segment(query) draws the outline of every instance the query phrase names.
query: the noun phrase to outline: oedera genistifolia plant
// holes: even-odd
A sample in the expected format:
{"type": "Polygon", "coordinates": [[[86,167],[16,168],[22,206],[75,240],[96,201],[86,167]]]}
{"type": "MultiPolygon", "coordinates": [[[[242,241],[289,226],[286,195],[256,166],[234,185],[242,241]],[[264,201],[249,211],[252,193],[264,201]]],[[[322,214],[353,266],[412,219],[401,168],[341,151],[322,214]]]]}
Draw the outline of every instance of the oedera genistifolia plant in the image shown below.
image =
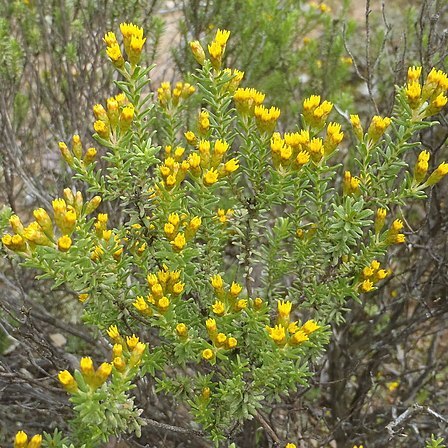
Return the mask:
{"type": "MultiPolygon", "coordinates": [[[[448,77],[433,68],[422,83],[422,67],[410,67],[406,86],[396,88],[396,105],[392,117],[374,116],[365,129],[357,115],[347,115],[344,124],[332,121],[333,104],[314,95],[304,100],[302,114],[295,128],[283,133],[275,132],[281,110],[266,103],[264,94],[249,87],[240,87],[245,75],[236,69],[222,68],[222,59],[230,32],[218,30],[206,53],[199,41],[191,42],[191,49],[200,66],[188,83],[162,84],[155,93],[148,91],[150,69],[138,65],[145,40],[141,27],[124,23],[120,25],[123,43],[111,31],[104,36],[107,54],[122,79],[115,83],[119,93],[93,107],[95,138],[102,149],[85,148],[76,134],[70,143],[58,143],[63,157],[74,173],[74,179],[86,182],[91,199],[68,187],[53,203],[53,210],[35,209],[33,222],[24,227],[16,214],[9,218],[14,234],[3,234],[3,245],[57,285],[66,284],[84,305],[84,321],[98,328],[110,341],[111,358],[96,368],[90,357],[83,357],[74,373],[62,370],[57,377],[73,403],[74,417],[68,439],[47,434],[43,443],[62,446],[72,443],[89,448],[127,431],[139,436],[150,415],[143,415],[131,393],[136,377],[152,377],[159,391],[172,396],[187,406],[202,434],[218,444],[230,442],[245,420],[256,418],[269,433],[269,427],[259,410],[309,382],[311,363],[321,355],[329,339],[329,324],[340,322],[353,300],[361,303],[391,272],[380,262],[391,246],[406,243],[406,227],[396,208],[416,199],[425,199],[427,190],[448,173],[446,162],[430,170],[430,155],[415,139],[416,132],[438,124],[428,119],[447,104],[448,77]],[[113,204],[114,216],[95,212],[101,201],[113,204]],[[409,167],[407,153],[418,151],[416,163],[409,167]],[[344,138],[343,124],[354,137],[352,145],[344,138]]],[[[19,432],[15,444],[17,448],[37,448],[41,439],[19,432]]]]}

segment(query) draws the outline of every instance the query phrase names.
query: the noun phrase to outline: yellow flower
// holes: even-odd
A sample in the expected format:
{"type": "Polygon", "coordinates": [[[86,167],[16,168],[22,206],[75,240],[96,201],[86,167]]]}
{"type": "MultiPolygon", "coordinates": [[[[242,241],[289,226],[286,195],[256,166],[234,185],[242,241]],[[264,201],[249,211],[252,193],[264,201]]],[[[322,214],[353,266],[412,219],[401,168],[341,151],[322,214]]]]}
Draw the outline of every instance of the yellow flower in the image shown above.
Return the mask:
{"type": "Polygon", "coordinates": [[[218,300],[216,300],[212,307],[213,312],[219,316],[222,316],[225,312],[225,307],[223,302],[218,300]]]}
{"type": "Polygon", "coordinates": [[[215,319],[211,318],[210,318],[206,320],[206,325],[207,331],[212,333],[217,331],[217,327],[215,319]]]}
{"type": "Polygon", "coordinates": [[[133,301],[133,306],[140,312],[143,314],[147,315],[151,315],[152,314],[152,310],[149,307],[147,303],[142,296],[138,296],[134,302],[133,301]]]}
{"type": "Polygon", "coordinates": [[[125,362],[124,361],[121,357],[115,357],[113,360],[113,365],[119,372],[123,372],[125,370],[126,366],[125,362]]]}
{"type": "Polygon", "coordinates": [[[78,387],[76,381],[71,374],[71,373],[66,370],[59,372],[58,377],[59,381],[68,392],[73,393],[77,391],[78,387]]]}
{"type": "Polygon", "coordinates": [[[89,357],[82,357],[80,361],[80,369],[83,375],[88,377],[93,375],[94,373],[94,368],[92,359],[89,357]]]}
{"type": "Polygon", "coordinates": [[[236,347],[238,342],[236,338],[232,337],[229,337],[226,342],[226,345],[227,349],[232,349],[236,347]]]}
{"type": "Polygon", "coordinates": [[[224,170],[226,174],[230,174],[237,170],[239,168],[239,164],[238,159],[234,158],[233,158],[224,164],[224,170]]]}
{"type": "Polygon", "coordinates": [[[258,297],[254,299],[254,307],[255,309],[259,309],[261,308],[263,304],[263,300],[260,298],[258,297]]]}
{"type": "Polygon", "coordinates": [[[424,185],[427,186],[431,186],[439,182],[442,178],[448,174],[448,163],[444,162],[442,162],[432,174],[431,172],[431,174],[427,180],[424,185]]]}
{"type": "Polygon", "coordinates": [[[212,350],[210,349],[204,349],[202,353],[202,357],[206,360],[210,360],[214,358],[214,354],[212,350]]]}
{"type": "Polygon", "coordinates": [[[360,286],[361,293],[362,292],[369,292],[373,290],[374,288],[373,283],[371,280],[367,279],[365,279],[360,286]]]}
{"type": "Polygon", "coordinates": [[[212,276],[210,280],[213,288],[217,290],[222,290],[224,285],[222,277],[218,274],[217,274],[213,276],[212,276]]]}
{"type": "Polygon", "coordinates": [[[78,295],[78,300],[82,303],[83,303],[89,298],[89,294],[85,293],[82,293],[78,295]]]}
{"type": "Polygon", "coordinates": [[[70,248],[72,244],[72,240],[71,239],[68,235],[65,235],[59,238],[57,243],[58,245],[58,249],[62,252],[67,252],[70,248]]]}
{"type": "Polygon", "coordinates": [[[19,431],[15,436],[14,444],[14,448],[26,448],[27,444],[28,438],[27,434],[23,431],[19,431]]]}
{"type": "Polygon", "coordinates": [[[171,243],[173,247],[173,248],[176,252],[180,252],[184,248],[186,244],[186,240],[183,232],[179,232],[172,242],[171,243]]]}
{"type": "Polygon", "coordinates": [[[292,309],[292,302],[290,301],[278,300],[277,305],[278,312],[279,316],[283,319],[289,319],[290,314],[292,309]]]}
{"type": "Polygon", "coordinates": [[[418,107],[420,102],[421,93],[422,91],[420,83],[417,81],[412,81],[407,84],[406,90],[406,94],[408,99],[408,101],[412,109],[414,109],[418,107]]]}
{"type": "Polygon", "coordinates": [[[407,79],[408,79],[408,83],[411,82],[418,81],[421,75],[422,67],[418,66],[413,66],[408,68],[407,79]]]}
{"type": "Polygon", "coordinates": [[[275,327],[274,328],[268,327],[267,328],[269,335],[274,341],[277,345],[282,345],[285,343],[286,339],[285,340],[286,336],[285,328],[281,325],[275,325],[275,327]]]}
{"type": "Polygon", "coordinates": [[[309,162],[310,158],[310,154],[308,152],[304,151],[300,151],[297,156],[296,159],[297,164],[300,166],[304,165],[309,162]]]}
{"type": "Polygon", "coordinates": [[[223,346],[227,339],[227,336],[223,333],[218,333],[218,335],[216,335],[215,342],[218,347],[223,346]]]}
{"type": "Polygon", "coordinates": [[[186,337],[188,333],[188,329],[186,325],[184,323],[180,323],[176,325],[176,331],[178,335],[178,336],[182,337],[186,337]]]}
{"type": "Polygon", "coordinates": [[[191,51],[192,51],[193,55],[198,63],[201,65],[203,65],[205,61],[205,53],[203,48],[199,41],[193,41],[189,43],[191,51]]]}
{"type": "Polygon", "coordinates": [[[173,293],[177,295],[181,294],[184,290],[185,283],[178,282],[173,285],[173,293]]]}
{"type": "Polygon", "coordinates": [[[215,155],[220,156],[224,155],[228,149],[229,148],[229,144],[223,140],[219,139],[215,142],[214,147],[214,151],[215,155]]]}
{"type": "Polygon", "coordinates": [[[157,283],[155,283],[155,284],[151,286],[151,291],[154,295],[154,296],[158,298],[162,297],[163,293],[163,288],[161,284],[157,283]]]}
{"type": "Polygon", "coordinates": [[[189,224],[189,229],[190,229],[195,232],[196,231],[198,230],[202,223],[202,219],[199,217],[197,216],[193,218],[192,219],[189,224]]]}
{"type": "Polygon", "coordinates": [[[121,357],[123,352],[123,346],[120,344],[114,344],[113,349],[113,354],[114,358],[117,357],[121,357]]]}
{"type": "Polygon", "coordinates": [[[218,29],[216,33],[215,40],[218,44],[224,47],[226,44],[230,35],[230,32],[231,31],[218,29]]]}
{"type": "Polygon", "coordinates": [[[379,234],[382,229],[383,228],[385,223],[385,219],[387,215],[387,211],[383,208],[379,208],[376,213],[375,222],[374,221],[375,234],[379,234]]]}
{"type": "Polygon", "coordinates": [[[376,143],[384,133],[386,129],[391,125],[391,119],[387,117],[373,116],[372,120],[367,133],[372,142],[376,143]]]}
{"type": "Polygon", "coordinates": [[[116,37],[116,36],[114,33],[110,31],[111,32],[106,33],[103,39],[104,43],[105,42],[108,47],[118,44],[116,37]]]}
{"type": "Polygon", "coordinates": [[[114,341],[118,342],[122,339],[121,338],[120,334],[116,325],[112,325],[108,328],[107,332],[108,336],[114,341]]]}
{"type": "Polygon", "coordinates": [[[42,441],[42,435],[38,434],[37,434],[33,436],[28,444],[27,448],[40,448],[42,441]]]}
{"type": "Polygon", "coordinates": [[[169,308],[170,302],[168,298],[164,296],[159,301],[157,305],[158,309],[163,313],[164,312],[169,308]]]}
{"type": "Polygon", "coordinates": [[[137,343],[139,342],[139,338],[133,334],[131,335],[133,336],[127,336],[126,338],[126,342],[129,349],[132,350],[135,346],[136,348],[137,343]]]}
{"type": "Polygon", "coordinates": [[[302,343],[308,341],[309,339],[308,335],[302,330],[298,330],[298,331],[294,333],[291,337],[290,341],[293,345],[297,345],[302,343]]]}
{"type": "Polygon", "coordinates": [[[180,218],[178,214],[179,213],[170,213],[168,217],[168,222],[172,224],[172,225],[176,227],[178,226],[180,222],[180,218]]]}
{"type": "Polygon", "coordinates": [[[350,121],[352,125],[354,133],[355,133],[356,137],[360,140],[362,139],[364,131],[363,132],[363,128],[361,124],[359,116],[356,114],[352,114],[354,115],[350,115],[350,121]]]}
{"type": "Polygon", "coordinates": [[[320,328],[320,326],[313,320],[309,320],[303,324],[301,329],[306,335],[310,335],[311,334],[320,328]]]}
{"type": "Polygon", "coordinates": [[[208,170],[207,170],[203,177],[203,182],[205,186],[210,186],[214,184],[218,181],[218,173],[216,169],[212,168],[208,170]]]}
{"type": "Polygon", "coordinates": [[[100,137],[104,139],[108,139],[110,131],[109,127],[105,122],[101,120],[98,120],[94,122],[94,130],[100,137]]]}
{"type": "Polygon", "coordinates": [[[247,308],[247,300],[245,299],[240,299],[236,304],[236,309],[239,311],[244,309],[247,308]]]}
{"type": "Polygon", "coordinates": [[[232,284],[230,288],[230,292],[231,296],[236,297],[240,294],[242,290],[242,286],[239,284],[235,282],[232,282],[232,284]]]}
{"type": "Polygon", "coordinates": [[[112,45],[107,47],[106,50],[107,55],[110,59],[116,68],[121,69],[124,65],[124,60],[120,47],[117,43],[112,44],[112,45]]]}
{"type": "Polygon", "coordinates": [[[112,365],[109,363],[105,362],[100,365],[95,373],[95,378],[97,382],[98,386],[104,383],[110,375],[112,371],[112,365]]]}
{"type": "Polygon", "coordinates": [[[323,142],[321,138],[313,138],[309,143],[307,146],[308,149],[311,157],[315,162],[319,162],[322,158],[324,154],[324,147],[323,142]]]}
{"type": "Polygon", "coordinates": [[[293,443],[289,443],[284,447],[287,448],[296,448],[296,445],[293,443]]]}

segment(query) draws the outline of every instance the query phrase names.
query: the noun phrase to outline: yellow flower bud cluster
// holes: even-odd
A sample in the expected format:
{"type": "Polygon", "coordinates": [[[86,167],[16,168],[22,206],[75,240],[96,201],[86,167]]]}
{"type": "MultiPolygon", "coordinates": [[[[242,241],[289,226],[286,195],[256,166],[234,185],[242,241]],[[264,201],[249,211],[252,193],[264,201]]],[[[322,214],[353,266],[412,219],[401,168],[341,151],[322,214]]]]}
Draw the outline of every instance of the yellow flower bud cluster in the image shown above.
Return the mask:
{"type": "Polygon", "coordinates": [[[215,315],[220,316],[233,312],[239,312],[247,308],[249,302],[247,298],[238,298],[243,289],[239,283],[234,282],[229,286],[225,284],[220,274],[216,274],[210,278],[210,282],[213,288],[216,299],[212,306],[212,310],[215,315]]]}
{"type": "Polygon", "coordinates": [[[117,261],[120,259],[124,249],[122,242],[118,236],[111,230],[107,229],[108,217],[107,213],[99,213],[94,224],[95,233],[99,241],[92,251],[91,256],[92,261],[98,261],[102,257],[106,250],[112,253],[113,258],[117,261]]]}
{"type": "MultiPolygon", "coordinates": [[[[122,34],[125,51],[131,67],[135,67],[140,61],[143,46],[146,40],[143,36],[143,28],[131,23],[120,23],[120,30],[122,34]]],[[[124,67],[125,61],[119,44],[114,33],[112,32],[107,32],[103,39],[106,45],[106,53],[116,68],[121,69],[124,67]]]]}
{"type": "Polygon", "coordinates": [[[215,36],[214,40],[208,46],[208,50],[211,62],[213,67],[218,71],[221,67],[222,63],[222,59],[224,55],[227,41],[230,35],[230,31],[218,29],[215,36]]]}
{"type": "Polygon", "coordinates": [[[233,93],[237,90],[244,76],[244,72],[237,69],[224,68],[223,72],[230,80],[226,83],[224,83],[222,89],[224,92],[228,92],[233,93]]]}
{"type": "Polygon", "coordinates": [[[170,271],[166,265],[163,265],[162,269],[155,274],[151,273],[147,275],[147,281],[150,292],[146,297],[140,296],[137,297],[133,304],[136,309],[143,315],[150,316],[156,311],[161,314],[163,314],[169,310],[171,303],[177,299],[184,291],[185,285],[181,280],[181,275],[180,271],[170,271]]]}
{"type": "Polygon", "coordinates": [[[377,260],[373,260],[370,265],[363,268],[361,275],[361,280],[358,286],[359,292],[369,292],[375,289],[375,284],[384,279],[390,274],[390,270],[380,269],[380,264],[377,260]]]}
{"type": "Polygon", "coordinates": [[[130,369],[139,365],[146,349],[146,344],[140,342],[139,338],[133,334],[132,336],[122,337],[116,325],[112,325],[106,330],[109,337],[114,343],[112,351],[112,361],[111,365],[121,374],[126,375],[130,369]]]}
{"type": "Polygon", "coordinates": [[[438,113],[448,102],[446,94],[448,87],[448,77],[443,71],[432,68],[427,77],[423,85],[419,84],[422,71],[422,67],[411,67],[408,69],[407,82],[405,88],[405,92],[409,106],[413,110],[415,119],[420,120],[438,113]]]}
{"type": "Polygon", "coordinates": [[[328,101],[323,101],[321,104],[321,97],[318,95],[312,95],[303,101],[303,111],[302,111],[304,123],[310,127],[319,129],[323,128],[326,122],[328,116],[333,108],[333,104],[328,101]]]}
{"type": "Polygon", "coordinates": [[[198,130],[200,134],[205,135],[209,132],[210,128],[210,123],[209,114],[207,110],[202,110],[199,115],[198,120],[198,130]]]}
{"type": "Polygon", "coordinates": [[[369,142],[369,146],[372,146],[377,143],[384,134],[386,130],[390,125],[392,121],[390,117],[373,116],[367,132],[369,142]]]}
{"type": "Polygon", "coordinates": [[[253,115],[255,107],[261,105],[265,98],[265,94],[260,92],[253,88],[238,88],[235,93],[233,97],[237,111],[243,116],[248,115],[253,115]]]}
{"type": "Polygon", "coordinates": [[[292,307],[292,303],[289,301],[284,301],[282,300],[277,302],[277,322],[274,327],[266,326],[266,330],[269,336],[275,343],[278,347],[292,346],[296,346],[309,340],[310,335],[321,327],[313,320],[309,320],[300,326],[297,321],[291,322],[290,319],[290,315],[292,307]]]}
{"type": "Polygon", "coordinates": [[[12,215],[9,222],[14,234],[5,234],[2,238],[2,243],[9,249],[19,253],[24,256],[29,256],[36,246],[46,246],[55,248],[62,252],[67,252],[70,248],[72,244],[71,236],[81,215],[89,213],[98,206],[101,200],[98,196],[85,204],[81,192],[75,194],[68,188],[64,190],[64,198],[60,198],[53,200],[52,204],[53,208],[53,220],[46,210],[42,208],[37,209],[32,212],[35,220],[25,227],[17,215],[12,215]]]}
{"type": "Polygon", "coordinates": [[[342,188],[343,186],[343,194],[346,195],[358,194],[359,192],[359,186],[360,182],[359,178],[352,176],[351,172],[349,171],[345,171],[344,174],[342,188]]]}
{"type": "Polygon", "coordinates": [[[158,101],[162,108],[170,110],[178,106],[181,102],[189,97],[196,91],[195,87],[188,83],[177,82],[172,89],[170,82],[162,82],[160,86],[157,90],[157,97],[158,101]]]}
{"type": "MultiPolygon", "coordinates": [[[[324,157],[330,155],[342,141],[344,134],[341,129],[341,124],[330,122],[327,127],[325,139],[315,136],[311,138],[309,130],[302,130],[298,132],[290,133],[285,133],[283,137],[277,132],[272,135],[271,142],[271,152],[274,166],[277,168],[291,169],[296,170],[307,164],[310,160],[318,164],[324,157]]],[[[310,115],[315,106],[320,103],[320,97],[316,96],[312,96],[304,102],[310,115]]],[[[317,114],[322,118],[321,113],[317,114]]]]}
{"type": "Polygon", "coordinates": [[[400,244],[405,242],[406,240],[405,235],[399,232],[401,232],[403,228],[403,221],[399,219],[395,219],[392,224],[388,231],[386,233],[386,244],[390,245],[393,244],[400,244]]]}
{"type": "Polygon", "coordinates": [[[231,350],[237,347],[238,343],[236,338],[219,331],[217,325],[216,320],[212,318],[206,319],[206,329],[209,337],[213,344],[213,348],[207,348],[202,351],[202,358],[209,361],[214,360],[218,351],[223,350],[231,350]]]}
{"type": "MultiPolygon", "coordinates": [[[[104,362],[95,370],[93,362],[90,357],[83,357],[80,361],[80,372],[82,376],[82,380],[91,390],[95,390],[105,383],[112,372],[112,364],[104,362]]],[[[80,385],[69,371],[65,370],[58,373],[58,378],[65,390],[71,394],[76,394],[81,385],[80,385]]]]}
{"type": "Polygon", "coordinates": [[[96,119],[93,125],[94,131],[103,139],[116,143],[120,138],[124,134],[128,131],[134,118],[134,107],[128,100],[125,95],[122,93],[112,97],[108,98],[106,102],[106,108],[102,105],[98,103],[93,106],[93,112],[96,119]]]}
{"type": "Polygon", "coordinates": [[[218,209],[216,216],[217,220],[222,224],[228,223],[229,218],[230,220],[234,213],[234,210],[232,209],[226,209],[228,210],[222,209],[218,209]]]}
{"type": "Polygon", "coordinates": [[[42,441],[42,435],[38,434],[34,435],[29,441],[28,439],[28,435],[23,431],[18,431],[15,436],[14,441],[14,448],[40,448],[42,441]]]}
{"type": "Polygon", "coordinates": [[[272,133],[275,127],[281,112],[277,107],[272,106],[268,108],[262,104],[266,95],[252,88],[238,88],[233,97],[237,111],[243,116],[254,116],[258,129],[263,132],[272,133]]]}
{"type": "Polygon", "coordinates": [[[413,174],[415,183],[417,184],[421,184],[425,178],[428,170],[429,164],[428,164],[430,157],[430,155],[428,151],[424,150],[419,154],[418,159],[414,167],[414,172],[413,174]]]}
{"type": "Polygon", "coordinates": [[[167,221],[164,225],[164,232],[171,244],[174,251],[181,252],[185,247],[188,241],[194,237],[202,223],[202,219],[200,217],[196,216],[192,218],[185,214],[171,213],[168,217],[167,221]]]}
{"type": "Polygon", "coordinates": [[[183,181],[188,171],[194,179],[200,179],[203,185],[208,187],[216,183],[219,179],[227,176],[236,171],[239,167],[238,159],[232,158],[226,161],[223,160],[224,156],[229,149],[229,145],[226,141],[219,139],[214,142],[204,139],[198,140],[193,132],[190,131],[186,133],[187,141],[191,144],[195,144],[197,151],[191,151],[187,158],[183,160],[168,156],[160,167],[160,172],[163,179],[163,185],[166,190],[170,190],[179,185],[183,181]]]}
{"type": "Polygon", "coordinates": [[[59,142],[59,148],[62,156],[66,162],[70,167],[73,167],[75,159],[79,162],[81,168],[83,168],[94,162],[97,152],[96,148],[90,147],[84,151],[82,143],[79,135],[74,135],[72,138],[72,144],[70,150],[65,142],[59,142]]]}

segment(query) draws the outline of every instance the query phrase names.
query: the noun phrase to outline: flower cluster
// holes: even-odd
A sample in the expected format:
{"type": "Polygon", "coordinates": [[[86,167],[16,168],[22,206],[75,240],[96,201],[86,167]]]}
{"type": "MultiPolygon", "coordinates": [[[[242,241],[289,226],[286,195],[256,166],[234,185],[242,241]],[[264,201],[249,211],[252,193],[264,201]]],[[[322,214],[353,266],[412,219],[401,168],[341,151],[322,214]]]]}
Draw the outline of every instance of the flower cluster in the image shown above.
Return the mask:
{"type": "Polygon", "coordinates": [[[424,181],[428,172],[430,155],[428,151],[423,150],[419,155],[416,163],[414,167],[413,177],[416,185],[422,184],[420,188],[425,188],[433,185],[439,182],[442,178],[448,174],[448,163],[444,162],[440,163],[438,167],[432,172],[425,182],[424,181]]]}
{"type": "MultiPolygon", "coordinates": [[[[143,29],[132,23],[120,23],[120,30],[122,34],[125,51],[131,66],[134,67],[139,63],[141,56],[143,46],[146,40],[143,36],[143,29]]],[[[108,32],[103,39],[106,45],[106,53],[116,68],[121,69],[124,67],[125,61],[119,44],[114,33],[112,32],[108,32]]]]}
{"type": "Polygon", "coordinates": [[[127,376],[133,368],[139,365],[146,349],[146,344],[140,341],[138,337],[134,335],[125,337],[121,336],[116,325],[112,325],[107,329],[107,334],[114,343],[112,351],[112,365],[120,375],[127,376]]]}
{"type": "Polygon", "coordinates": [[[327,118],[333,108],[333,104],[328,101],[323,101],[321,104],[321,97],[318,95],[312,95],[303,101],[303,119],[305,124],[313,128],[321,129],[325,124],[327,118]]]}
{"type": "Polygon", "coordinates": [[[446,94],[448,90],[448,76],[442,71],[434,68],[429,72],[423,85],[419,84],[422,71],[422,67],[410,67],[408,70],[407,83],[404,89],[409,105],[413,112],[413,116],[414,120],[419,121],[424,118],[437,114],[448,102],[446,94]]]}
{"type": "Polygon", "coordinates": [[[238,298],[243,288],[239,283],[234,282],[229,286],[225,284],[220,274],[216,274],[209,279],[213,288],[216,299],[212,306],[212,310],[215,315],[222,316],[228,313],[237,312],[246,309],[249,300],[238,298]]]}
{"type": "Polygon", "coordinates": [[[96,119],[93,125],[93,127],[98,136],[105,140],[109,141],[114,144],[117,144],[122,136],[128,131],[134,118],[134,113],[135,113],[133,104],[129,102],[125,95],[122,93],[112,97],[108,98],[106,102],[106,108],[100,104],[93,105],[93,112],[96,119]]]}
{"type": "Polygon", "coordinates": [[[390,271],[384,269],[380,269],[380,264],[377,260],[373,260],[369,266],[364,267],[361,274],[362,280],[357,289],[361,292],[369,292],[375,289],[374,285],[378,282],[386,278],[390,273],[390,271]]]}
{"type": "Polygon", "coordinates": [[[162,82],[160,86],[157,90],[157,97],[160,105],[165,109],[170,110],[174,107],[176,107],[184,100],[188,98],[196,91],[195,87],[188,83],[178,82],[175,85],[173,89],[170,82],[162,82]]]}
{"type": "Polygon", "coordinates": [[[72,245],[72,241],[71,236],[80,218],[94,211],[99,205],[101,201],[100,197],[96,196],[85,204],[81,192],[75,194],[68,188],[64,190],[64,198],[60,198],[53,200],[52,204],[53,208],[53,220],[46,210],[42,208],[37,209],[32,212],[36,221],[31,222],[28,226],[24,227],[20,219],[17,215],[12,215],[9,221],[11,227],[15,233],[12,235],[8,234],[4,234],[2,238],[3,244],[10,250],[20,253],[25,256],[30,256],[37,246],[45,246],[57,249],[62,252],[67,252],[72,245]]]}
{"type": "Polygon", "coordinates": [[[146,297],[138,296],[134,302],[133,305],[140,313],[147,316],[151,316],[156,312],[163,315],[169,308],[172,302],[179,297],[183,293],[185,285],[181,280],[181,275],[180,271],[170,271],[167,266],[165,266],[155,274],[147,274],[147,282],[150,292],[146,297]]]}
{"type": "Polygon", "coordinates": [[[202,352],[202,357],[209,361],[213,360],[216,356],[216,353],[221,350],[231,350],[237,347],[238,342],[236,338],[226,334],[218,331],[216,320],[212,318],[208,318],[206,322],[206,329],[209,337],[212,342],[213,347],[204,349],[202,352]]]}
{"type": "Polygon", "coordinates": [[[124,248],[121,240],[111,229],[107,229],[108,217],[107,213],[99,213],[95,222],[94,223],[94,229],[98,242],[94,247],[90,257],[92,261],[96,262],[100,260],[105,252],[106,251],[111,252],[114,259],[118,262],[123,252],[124,248]]]}
{"type": "Polygon", "coordinates": [[[28,435],[23,431],[18,431],[15,436],[14,443],[14,448],[40,448],[42,441],[42,435],[38,434],[34,435],[29,441],[28,439],[28,435]]]}
{"type": "Polygon", "coordinates": [[[191,240],[195,235],[202,223],[202,219],[200,217],[196,216],[191,219],[185,214],[172,213],[168,216],[168,220],[164,225],[164,232],[171,244],[174,251],[179,252],[183,250],[189,240],[191,240]]]}
{"type": "Polygon", "coordinates": [[[96,159],[97,151],[94,147],[90,147],[85,150],[84,149],[79,135],[74,135],[72,138],[72,144],[70,150],[65,142],[59,142],[59,147],[62,156],[66,162],[72,168],[76,159],[82,168],[89,165],[96,159]]]}
{"type": "Polygon", "coordinates": [[[280,300],[277,303],[277,320],[274,327],[266,326],[266,329],[269,336],[275,343],[278,347],[292,346],[296,346],[309,340],[310,335],[321,327],[313,320],[309,320],[300,326],[297,321],[291,322],[290,315],[292,308],[292,302],[280,300]]]}

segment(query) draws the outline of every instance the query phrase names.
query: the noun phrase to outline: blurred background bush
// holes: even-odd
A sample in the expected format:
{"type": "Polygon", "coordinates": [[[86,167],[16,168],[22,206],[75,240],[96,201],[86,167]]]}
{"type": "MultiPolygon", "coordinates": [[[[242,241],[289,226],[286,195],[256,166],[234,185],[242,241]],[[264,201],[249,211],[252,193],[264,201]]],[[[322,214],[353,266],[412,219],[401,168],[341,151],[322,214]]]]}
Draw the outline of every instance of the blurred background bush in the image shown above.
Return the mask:
{"type": "MultiPolygon", "coordinates": [[[[179,81],[195,70],[196,64],[189,50],[188,41],[210,39],[219,27],[233,32],[226,53],[226,65],[246,72],[243,84],[266,92],[269,103],[282,109],[280,128],[293,127],[299,120],[300,104],[309,94],[319,94],[335,103],[337,113],[348,121],[349,113],[358,113],[366,123],[374,114],[390,115],[393,105],[392,86],[405,83],[405,74],[409,65],[423,65],[425,74],[434,66],[448,72],[448,3],[444,0],[390,1],[386,2],[335,0],[326,4],[301,0],[202,0],[147,1],[41,0],[16,1],[0,0],[0,204],[0,228],[5,228],[8,209],[24,216],[37,206],[46,205],[72,181],[68,167],[61,163],[57,141],[67,141],[77,132],[88,146],[92,127],[92,105],[115,93],[112,71],[103,50],[102,36],[123,21],[132,21],[143,27],[147,36],[145,63],[156,63],[150,88],[155,90],[162,81],[179,81]]],[[[333,326],[333,338],[326,355],[315,368],[313,386],[285,398],[265,417],[279,435],[307,446],[344,448],[358,443],[370,448],[422,446],[431,433],[442,435],[448,432],[448,393],[447,316],[448,259],[446,183],[436,186],[427,204],[415,206],[407,224],[412,230],[405,247],[388,257],[394,273],[380,289],[369,296],[365,307],[351,302],[343,323],[333,326]]],[[[71,411],[65,394],[56,382],[57,371],[75,365],[86,350],[105,356],[106,342],[81,322],[81,308],[72,292],[61,287],[51,291],[47,283],[33,280],[36,273],[21,268],[16,262],[3,256],[0,268],[0,445],[10,445],[16,430],[52,432],[56,426],[63,430],[71,411]]],[[[185,427],[189,415],[170,398],[154,394],[154,384],[141,381],[135,391],[138,403],[156,421],[185,427]]],[[[119,442],[128,446],[211,446],[203,439],[166,430],[159,426],[147,426],[140,441],[131,439],[119,442]]],[[[434,165],[448,158],[445,142],[448,136],[447,112],[436,117],[442,125],[419,136],[423,148],[431,152],[434,165]]],[[[240,447],[268,446],[268,441],[255,422],[249,422],[237,440],[240,447]]]]}

